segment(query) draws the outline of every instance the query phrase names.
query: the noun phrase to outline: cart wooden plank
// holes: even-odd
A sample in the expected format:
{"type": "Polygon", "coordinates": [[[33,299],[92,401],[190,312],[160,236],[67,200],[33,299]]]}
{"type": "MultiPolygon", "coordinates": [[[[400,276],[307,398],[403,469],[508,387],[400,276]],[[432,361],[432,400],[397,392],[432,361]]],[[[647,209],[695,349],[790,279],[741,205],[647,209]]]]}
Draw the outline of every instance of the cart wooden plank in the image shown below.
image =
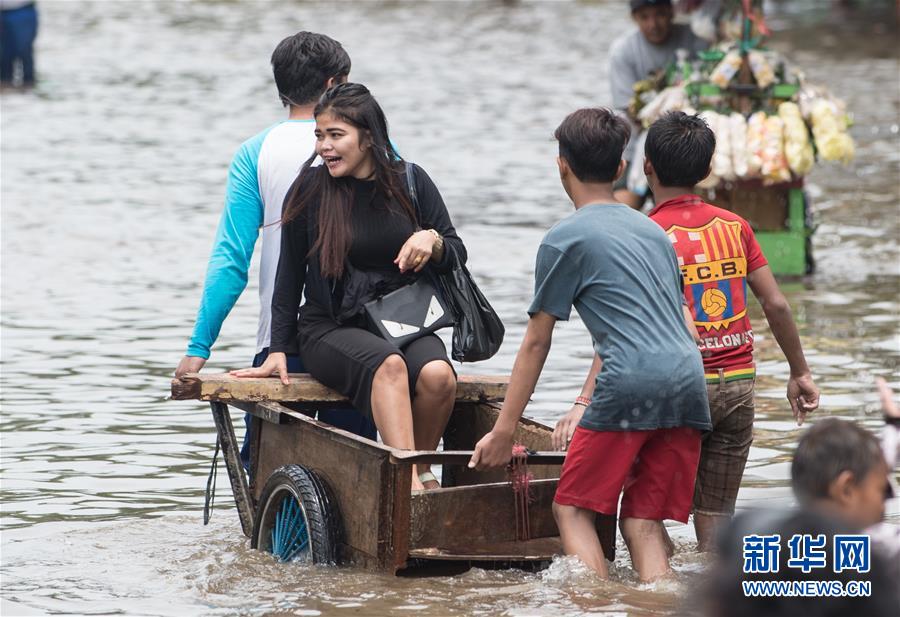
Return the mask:
{"type": "MultiPolygon", "coordinates": [[[[321,384],[306,373],[290,374],[290,384],[284,385],[277,377],[261,378],[236,378],[227,373],[215,374],[188,373],[179,379],[173,379],[171,385],[171,398],[175,400],[189,400],[194,399],[229,403],[235,401],[273,401],[314,403],[347,401],[345,397],[321,384]]],[[[457,402],[481,402],[502,400],[506,394],[509,376],[493,376],[459,375],[456,398],[457,402]]]]}
{"type": "MultiPolygon", "coordinates": [[[[473,450],[439,451],[395,450],[391,455],[392,462],[418,464],[442,464],[467,465],[473,454],[473,450]]],[[[564,464],[566,452],[554,451],[533,451],[528,454],[526,462],[530,465],[551,465],[558,466],[564,464]]],[[[506,473],[504,469],[501,473],[506,473]]]]}
{"type": "MultiPolygon", "coordinates": [[[[411,509],[410,548],[434,547],[451,550],[455,547],[463,553],[471,553],[475,547],[498,542],[515,542],[517,533],[516,524],[516,496],[508,482],[448,488],[411,494],[411,509]]],[[[529,509],[529,527],[532,538],[552,537],[559,534],[551,509],[558,479],[534,480],[530,486],[531,505],[529,509]]]]}
{"type": "Polygon", "coordinates": [[[491,542],[476,546],[454,547],[447,548],[435,547],[424,547],[411,549],[408,554],[412,558],[447,561],[502,561],[519,562],[548,561],[556,555],[562,555],[564,552],[559,536],[539,538],[526,541],[506,542],[491,542]]]}
{"type": "MultiPolygon", "coordinates": [[[[474,454],[474,450],[434,451],[403,450],[390,447],[316,420],[302,413],[290,409],[279,403],[268,401],[255,403],[233,402],[232,405],[271,423],[280,424],[291,418],[307,423],[313,423],[330,430],[336,435],[341,435],[339,441],[346,443],[350,441],[363,442],[390,455],[391,462],[399,464],[425,464],[466,465],[474,454]]],[[[528,454],[526,462],[530,465],[563,465],[567,453],[558,451],[533,451],[528,454]]],[[[504,469],[499,472],[505,474],[504,469]]]]}

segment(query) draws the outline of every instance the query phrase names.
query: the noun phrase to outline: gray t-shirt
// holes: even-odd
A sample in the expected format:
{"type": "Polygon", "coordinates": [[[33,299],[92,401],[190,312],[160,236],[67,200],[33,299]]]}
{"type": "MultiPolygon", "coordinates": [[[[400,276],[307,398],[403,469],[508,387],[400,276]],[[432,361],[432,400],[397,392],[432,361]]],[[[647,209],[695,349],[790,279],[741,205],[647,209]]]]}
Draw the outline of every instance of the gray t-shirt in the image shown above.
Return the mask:
{"type": "Polygon", "coordinates": [[[676,50],[685,48],[689,53],[689,57],[695,56],[697,52],[707,49],[710,43],[694,34],[688,25],[674,23],[672,31],[667,41],[660,45],[651,44],[637,29],[628,33],[615,40],[610,49],[609,71],[613,108],[626,110],[633,95],[633,86],[636,82],[644,79],[651,73],[664,68],[676,59],[676,50]]]}
{"type": "Polygon", "coordinates": [[[622,204],[586,205],[553,227],[546,235],[537,254],[534,299],[528,311],[531,316],[542,311],[562,320],[568,320],[573,304],[590,333],[603,364],[596,383],[591,405],[587,408],[579,426],[596,431],[632,431],[685,426],[708,431],[711,427],[704,373],[700,354],[683,320],[681,272],[670,239],[656,222],[622,204]]]}
{"type": "MultiPolygon", "coordinates": [[[[707,41],[695,35],[689,26],[682,24],[674,24],[669,39],[659,46],[648,42],[638,29],[617,38],[611,46],[609,71],[613,108],[620,110],[624,113],[633,95],[633,87],[635,83],[646,78],[650,74],[664,68],[676,59],[676,49],[687,49],[691,58],[699,51],[706,49],[710,45],[707,41]]],[[[635,160],[636,137],[640,128],[628,117],[632,132],[632,138],[626,146],[623,156],[625,160],[630,162],[635,160]]]]}

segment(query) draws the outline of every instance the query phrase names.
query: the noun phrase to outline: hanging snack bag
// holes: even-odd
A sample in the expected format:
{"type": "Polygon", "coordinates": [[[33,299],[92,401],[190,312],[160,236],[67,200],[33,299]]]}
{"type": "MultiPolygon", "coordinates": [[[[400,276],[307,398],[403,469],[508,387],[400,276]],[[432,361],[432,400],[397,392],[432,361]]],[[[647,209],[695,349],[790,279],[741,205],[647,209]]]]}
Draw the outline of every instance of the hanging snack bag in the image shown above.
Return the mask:
{"type": "Polygon", "coordinates": [[[716,137],[716,144],[712,160],[712,173],[718,177],[727,181],[734,180],[735,176],[732,164],[731,144],[730,133],[730,122],[726,116],[713,112],[709,112],[708,123],[712,129],[716,137]]]}
{"type": "Polygon", "coordinates": [[[721,88],[726,88],[740,68],[742,63],[740,55],[737,50],[730,50],[715,68],[710,75],[709,81],[721,88]]]}
{"type": "Polygon", "coordinates": [[[735,177],[740,178],[746,177],[748,173],[747,146],[747,122],[743,115],[734,111],[727,119],[729,127],[729,134],[731,149],[732,167],[735,177]]]}
{"type": "Polygon", "coordinates": [[[761,174],[764,141],[766,129],[766,115],[762,110],[751,115],[747,123],[746,140],[747,170],[746,177],[757,177],[761,174]]]}
{"type": "Polygon", "coordinates": [[[775,82],[775,73],[770,62],[763,53],[757,50],[751,50],[748,54],[748,61],[753,75],[757,83],[760,88],[766,88],[775,82]]]}
{"type": "Polygon", "coordinates": [[[687,104],[687,99],[685,89],[683,85],[667,87],[663,90],[651,101],[641,109],[637,116],[644,126],[648,127],[666,113],[670,111],[683,109],[687,104]]]}
{"type": "Polygon", "coordinates": [[[846,118],[838,113],[837,106],[827,99],[818,99],[812,104],[811,111],[812,129],[816,147],[822,159],[829,161],[840,161],[847,164],[855,155],[855,147],[852,139],[846,131],[846,118]]]}
{"type": "Polygon", "coordinates": [[[763,142],[761,172],[763,176],[763,182],[767,185],[791,181],[790,171],[784,153],[784,124],[781,118],[777,116],[767,116],[765,123],[765,131],[763,142]]]}
{"type": "Polygon", "coordinates": [[[785,155],[789,168],[796,176],[801,177],[807,174],[813,166],[814,160],[813,148],[810,142],[808,129],[801,116],[800,109],[796,103],[790,102],[784,102],[778,106],[778,114],[784,123],[784,145],[785,155]]]}

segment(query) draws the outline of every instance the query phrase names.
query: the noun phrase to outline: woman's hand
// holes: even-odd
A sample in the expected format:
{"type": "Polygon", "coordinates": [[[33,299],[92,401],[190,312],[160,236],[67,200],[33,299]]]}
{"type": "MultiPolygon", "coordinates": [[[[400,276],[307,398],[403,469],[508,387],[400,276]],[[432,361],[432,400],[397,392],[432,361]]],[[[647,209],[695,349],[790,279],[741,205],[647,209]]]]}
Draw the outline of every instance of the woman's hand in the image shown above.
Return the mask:
{"type": "Polygon", "coordinates": [[[426,230],[421,230],[411,235],[403,245],[394,261],[402,272],[412,269],[416,272],[420,272],[425,266],[431,258],[433,253],[433,248],[437,240],[434,234],[426,230]]]}
{"type": "Polygon", "coordinates": [[[575,404],[570,410],[562,419],[557,422],[551,437],[552,446],[554,450],[567,450],[570,441],[586,409],[583,405],[575,404]]]}
{"type": "Polygon", "coordinates": [[[249,368],[230,371],[229,375],[240,378],[263,377],[268,377],[277,374],[284,385],[289,385],[289,380],[287,366],[286,354],[282,352],[275,352],[269,354],[266,360],[260,367],[254,368],[249,368]]]}

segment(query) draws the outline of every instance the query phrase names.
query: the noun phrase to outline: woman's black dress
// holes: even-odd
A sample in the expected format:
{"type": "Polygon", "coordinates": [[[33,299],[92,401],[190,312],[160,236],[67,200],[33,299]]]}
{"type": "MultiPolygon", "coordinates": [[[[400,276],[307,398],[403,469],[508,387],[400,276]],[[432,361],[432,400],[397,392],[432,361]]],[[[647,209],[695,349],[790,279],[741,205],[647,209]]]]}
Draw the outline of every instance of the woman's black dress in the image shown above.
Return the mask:
{"type": "MultiPolygon", "coordinates": [[[[415,397],[415,386],[421,369],[430,362],[440,360],[450,364],[443,342],[435,334],[423,336],[400,348],[365,329],[365,319],[360,307],[351,305],[349,312],[344,296],[348,273],[339,281],[322,276],[316,252],[310,254],[316,235],[317,210],[310,209],[283,226],[280,257],[273,296],[271,352],[298,352],[304,365],[313,377],[327,386],[347,396],[357,409],[371,417],[371,389],[375,372],[389,355],[398,354],[406,361],[411,396],[415,397]],[[306,291],[306,302],[299,308],[302,291],[306,291]]],[[[427,268],[448,269],[451,249],[465,261],[466,252],[453,227],[442,199],[433,182],[421,168],[415,167],[416,187],[419,201],[418,222],[413,222],[399,206],[387,204],[373,182],[345,177],[354,193],[351,217],[352,239],[346,271],[354,270],[370,273],[397,286],[408,282],[393,262],[403,245],[418,227],[436,229],[444,238],[445,250],[441,263],[430,262],[427,268]]],[[[328,173],[324,168],[311,168],[306,173],[328,173]]],[[[304,179],[298,179],[302,191],[304,179]]]]}

